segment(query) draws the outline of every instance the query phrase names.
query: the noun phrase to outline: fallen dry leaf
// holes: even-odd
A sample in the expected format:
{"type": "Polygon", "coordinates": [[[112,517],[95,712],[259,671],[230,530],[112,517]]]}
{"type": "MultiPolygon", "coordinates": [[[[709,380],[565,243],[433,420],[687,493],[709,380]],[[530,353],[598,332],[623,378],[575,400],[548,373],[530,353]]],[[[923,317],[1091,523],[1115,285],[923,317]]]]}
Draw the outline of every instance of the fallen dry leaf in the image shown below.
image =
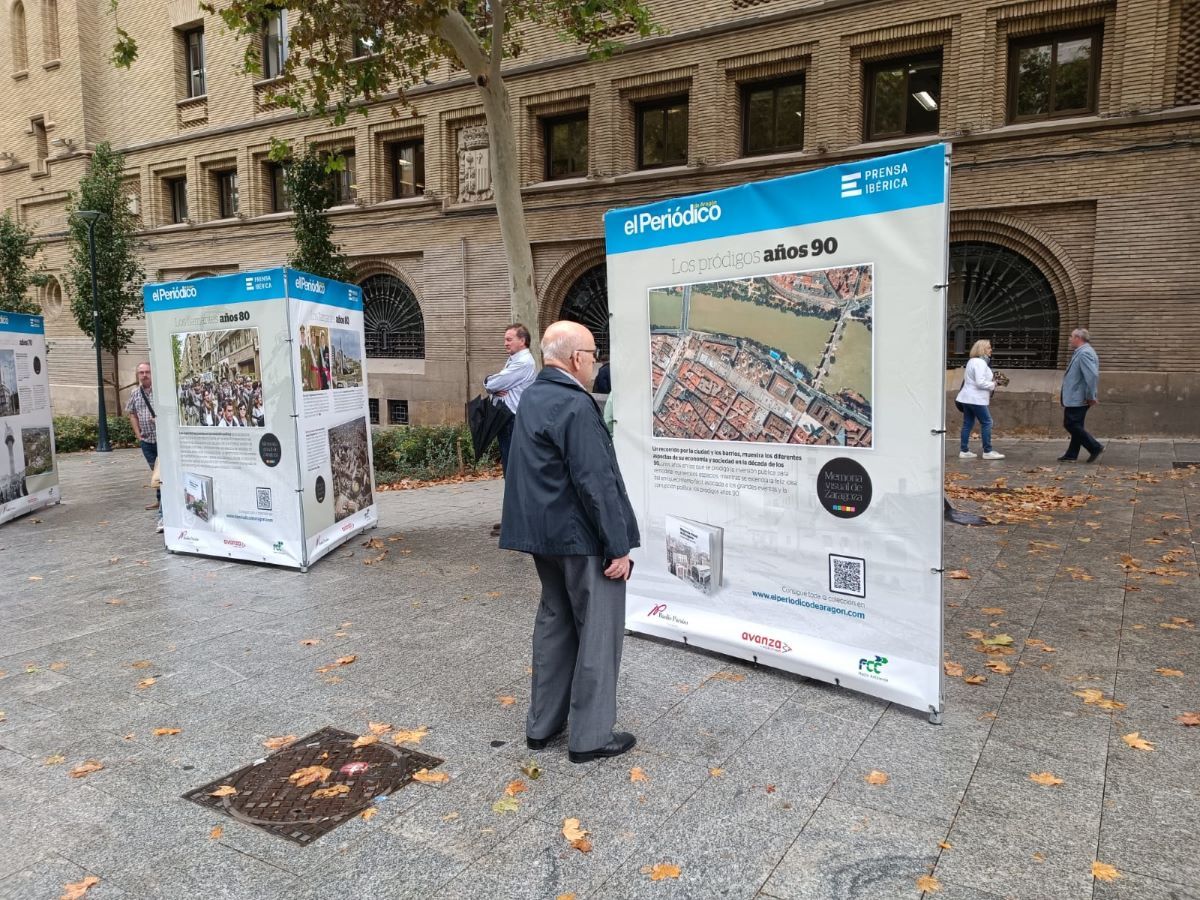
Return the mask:
{"type": "Polygon", "coordinates": [[[69,771],[70,778],[83,778],[90,774],[101,770],[105,768],[103,764],[95,759],[88,760],[69,771]]]}
{"type": "Polygon", "coordinates": [[[296,735],[292,735],[278,736],[272,737],[263,742],[263,746],[268,749],[274,751],[290,745],[298,739],[296,735]]]}
{"type": "Polygon", "coordinates": [[[644,770],[639,767],[632,767],[629,774],[630,782],[636,783],[641,782],[647,782],[648,778],[644,770]]]}
{"type": "Polygon", "coordinates": [[[418,744],[428,735],[429,731],[428,726],[421,726],[413,730],[397,730],[391,736],[393,743],[399,745],[407,743],[418,744]]]}
{"type": "Polygon", "coordinates": [[[381,736],[391,731],[393,726],[389,723],[375,722],[368,722],[368,730],[373,734],[381,736]]]}
{"type": "Polygon", "coordinates": [[[967,571],[962,569],[955,569],[957,570],[952,570],[946,573],[950,579],[959,580],[969,580],[971,577],[967,571]]]}
{"type": "Polygon", "coordinates": [[[498,701],[502,707],[512,707],[515,703],[515,697],[511,696],[498,696],[498,701]]]}
{"type": "Polygon", "coordinates": [[[152,734],[155,736],[166,736],[181,734],[181,728],[162,727],[153,729],[152,734]]]}
{"type": "Polygon", "coordinates": [[[564,837],[569,843],[584,838],[589,832],[581,827],[580,819],[576,818],[565,818],[563,824],[562,829],[562,833],[564,837]]]}
{"type": "Polygon", "coordinates": [[[156,683],[157,678],[153,677],[149,677],[142,680],[137,683],[136,687],[140,689],[144,689],[156,683]]]}
{"type": "Polygon", "coordinates": [[[1032,781],[1037,784],[1045,786],[1056,786],[1065,782],[1050,772],[1043,772],[1041,773],[1030,773],[1028,777],[1032,781]]]}
{"type": "Polygon", "coordinates": [[[358,657],[353,654],[340,657],[330,664],[317,668],[317,672],[323,674],[337,668],[349,665],[355,662],[358,657]]]}
{"type": "Polygon", "coordinates": [[[130,667],[134,669],[145,669],[152,666],[152,662],[149,660],[139,660],[130,664],[130,667]]]}
{"type": "Polygon", "coordinates": [[[449,781],[449,775],[444,772],[430,772],[426,769],[422,769],[412,775],[413,780],[423,783],[434,784],[441,783],[445,783],[449,781]]]}
{"type": "Polygon", "coordinates": [[[212,827],[209,836],[211,840],[219,840],[223,835],[223,827],[219,825],[212,827]]]}
{"type": "Polygon", "coordinates": [[[321,643],[320,639],[302,639],[299,643],[303,646],[309,647],[317,645],[321,643]]]}
{"type": "Polygon", "coordinates": [[[660,881],[669,878],[675,879],[680,877],[681,873],[680,867],[676,865],[668,863],[658,863],[651,866],[643,867],[641,871],[645,874],[649,874],[651,881],[660,881]]]}
{"type": "Polygon", "coordinates": [[[210,792],[209,796],[220,798],[230,796],[234,796],[238,794],[238,790],[230,785],[221,785],[214,791],[210,792]]]}
{"type": "Polygon", "coordinates": [[[64,893],[61,895],[60,900],[80,900],[91,888],[100,883],[100,879],[95,876],[88,876],[78,882],[68,883],[63,886],[64,893]]]}
{"type": "Polygon", "coordinates": [[[927,874],[918,877],[916,880],[916,886],[920,891],[932,893],[939,891],[941,888],[941,883],[932,875],[927,874]]]}
{"type": "Polygon", "coordinates": [[[981,608],[980,612],[986,615],[992,616],[997,615],[1002,615],[1006,612],[1005,608],[995,607],[987,607],[981,608]]]}
{"type": "Polygon", "coordinates": [[[726,671],[722,671],[712,675],[708,680],[710,681],[715,680],[733,682],[742,682],[746,680],[746,675],[739,673],[734,673],[726,671]]]}
{"type": "Polygon", "coordinates": [[[1092,862],[1092,875],[1097,880],[1108,882],[1116,879],[1122,877],[1121,873],[1112,865],[1097,861],[1092,862]]]}
{"type": "Polygon", "coordinates": [[[67,760],[64,754],[53,754],[45,758],[43,762],[43,766],[51,766],[61,764],[67,760]]]}
{"type": "Polygon", "coordinates": [[[379,809],[375,806],[369,806],[360,813],[360,818],[368,822],[378,813],[379,809]]]}
{"type": "Polygon", "coordinates": [[[571,841],[571,846],[582,853],[589,853],[593,848],[592,844],[586,837],[571,841]]]}
{"type": "Polygon", "coordinates": [[[945,674],[951,677],[959,677],[963,676],[964,672],[963,666],[957,662],[949,661],[944,661],[943,666],[945,674]]]}
{"type": "Polygon", "coordinates": [[[945,850],[949,850],[952,849],[952,844],[946,841],[941,841],[943,842],[939,842],[938,847],[945,850]]]}
{"type": "Polygon", "coordinates": [[[504,791],[507,796],[513,797],[528,790],[527,785],[519,779],[514,779],[507,784],[504,791]]]}
{"type": "Polygon", "coordinates": [[[324,766],[314,765],[300,768],[296,770],[288,776],[288,780],[298,787],[305,787],[313,783],[326,781],[332,774],[332,770],[324,766]]]}
{"type": "Polygon", "coordinates": [[[865,776],[864,779],[868,784],[875,785],[882,785],[888,783],[890,777],[885,773],[877,770],[873,770],[865,776]]]}
{"type": "Polygon", "coordinates": [[[1009,674],[1013,671],[1012,667],[1001,660],[989,660],[985,662],[985,666],[991,670],[999,674],[1009,674]]]}
{"type": "Polygon", "coordinates": [[[709,771],[710,776],[715,777],[720,777],[725,774],[725,770],[721,768],[710,768],[709,771]]]}
{"type": "Polygon", "coordinates": [[[1200,726],[1200,712],[1186,712],[1174,718],[1174,721],[1181,725],[1188,726],[1200,726]]]}
{"type": "Polygon", "coordinates": [[[1154,751],[1154,745],[1150,742],[1140,737],[1140,732],[1133,732],[1122,736],[1122,739],[1130,748],[1142,751],[1154,751]]]}
{"type": "Polygon", "coordinates": [[[565,893],[556,895],[555,900],[576,900],[576,894],[572,892],[573,893],[565,893]]]}
{"type": "Polygon", "coordinates": [[[52,671],[56,672],[60,672],[66,669],[68,664],[64,662],[55,662],[50,664],[48,668],[52,671]]]}
{"type": "Polygon", "coordinates": [[[1105,698],[1102,691],[1095,689],[1081,689],[1083,690],[1073,691],[1073,695],[1081,698],[1088,705],[1095,705],[1105,709],[1125,709],[1125,704],[1110,698],[1105,698]]]}
{"type": "Polygon", "coordinates": [[[337,784],[324,788],[320,788],[313,792],[312,799],[328,799],[345,795],[350,793],[350,786],[346,784],[337,784]]]}
{"type": "Polygon", "coordinates": [[[542,771],[536,762],[531,759],[521,766],[521,771],[528,777],[534,780],[541,778],[542,771]]]}
{"type": "Polygon", "coordinates": [[[1178,669],[1163,667],[1159,667],[1154,670],[1158,674],[1165,677],[1184,677],[1184,672],[1178,669]]]}
{"type": "Polygon", "coordinates": [[[982,639],[981,642],[984,646],[991,647],[1006,647],[1013,644],[1014,640],[1010,635],[1003,633],[998,633],[992,637],[982,639]]]}
{"type": "Polygon", "coordinates": [[[963,679],[965,683],[972,685],[981,685],[987,682],[987,676],[980,674],[975,674],[973,675],[967,676],[963,679]]]}
{"type": "Polygon", "coordinates": [[[352,744],[352,748],[358,748],[371,745],[377,743],[379,739],[378,734],[366,734],[358,737],[352,744]]]}

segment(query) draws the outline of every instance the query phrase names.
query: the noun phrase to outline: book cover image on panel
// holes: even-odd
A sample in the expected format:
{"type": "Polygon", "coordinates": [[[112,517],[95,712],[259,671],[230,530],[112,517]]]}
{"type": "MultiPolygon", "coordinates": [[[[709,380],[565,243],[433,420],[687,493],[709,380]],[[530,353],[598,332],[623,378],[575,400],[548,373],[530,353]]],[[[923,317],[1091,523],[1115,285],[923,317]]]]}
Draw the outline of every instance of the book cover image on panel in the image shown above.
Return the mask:
{"type": "Polygon", "coordinates": [[[720,588],[722,580],[722,562],[723,528],[691,520],[667,515],[665,519],[667,568],[670,573],[703,593],[712,595],[720,588]]]}

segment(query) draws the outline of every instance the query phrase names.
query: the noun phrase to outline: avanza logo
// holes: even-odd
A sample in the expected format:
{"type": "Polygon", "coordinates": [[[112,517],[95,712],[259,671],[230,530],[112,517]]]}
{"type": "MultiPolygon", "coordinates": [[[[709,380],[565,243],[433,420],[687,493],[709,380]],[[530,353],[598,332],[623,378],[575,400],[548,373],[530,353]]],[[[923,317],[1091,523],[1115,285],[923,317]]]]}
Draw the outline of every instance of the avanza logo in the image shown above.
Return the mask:
{"type": "Polygon", "coordinates": [[[307,290],[319,294],[324,294],[326,291],[326,285],[322,282],[312,280],[299,275],[294,279],[294,286],[299,290],[307,290]]]}
{"type": "Polygon", "coordinates": [[[228,539],[224,539],[223,544],[237,548],[243,548],[246,546],[244,542],[238,540],[228,539]]]}
{"type": "Polygon", "coordinates": [[[757,634],[744,631],[741,635],[742,640],[760,647],[782,653],[788,653],[793,649],[790,645],[779,639],[765,635],[757,634]]]}
{"type": "Polygon", "coordinates": [[[860,659],[858,666],[860,672],[866,672],[867,674],[877,676],[882,674],[882,669],[889,661],[887,658],[880,655],[876,655],[873,660],[865,659],[860,659]]]}

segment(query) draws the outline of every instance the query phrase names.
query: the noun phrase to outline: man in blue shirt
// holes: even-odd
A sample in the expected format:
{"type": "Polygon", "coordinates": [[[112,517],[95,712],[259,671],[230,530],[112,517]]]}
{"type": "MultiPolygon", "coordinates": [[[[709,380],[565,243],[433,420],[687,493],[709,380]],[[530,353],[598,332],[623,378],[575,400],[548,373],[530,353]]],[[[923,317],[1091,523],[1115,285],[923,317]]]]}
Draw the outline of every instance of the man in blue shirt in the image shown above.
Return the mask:
{"type": "Polygon", "coordinates": [[[1070,343],[1073,354],[1064,376],[1061,394],[1061,402],[1064,408],[1064,429],[1072,436],[1067,451],[1059,458],[1060,462],[1077,460],[1081,446],[1089,452],[1087,463],[1094,463],[1104,450],[1104,446],[1086,431],[1084,423],[1088,410],[1098,402],[1099,359],[1090,342],[1088,329],[1078,328],[1071,332],[1070,343]]]}
{"type": "MultiPolygon", "coordinates": [[[[513,415],[501,429],[497,437],[503,470],[507,473],[509,452],[512,438],[515,418],[524,390],[537,378],[536,364],[529,347],[531,337],[527,328],[522,323],[514,323],[507,328],[504,335],[504,346],[509,358],[501,372],[487,376],[484,381],[485,390],[493,397],[493,402],[499,401],[504,403],[513,415]]],[[[497,523],[492,528],[492,537],[498,536],[501,524],[497,523]]]]}

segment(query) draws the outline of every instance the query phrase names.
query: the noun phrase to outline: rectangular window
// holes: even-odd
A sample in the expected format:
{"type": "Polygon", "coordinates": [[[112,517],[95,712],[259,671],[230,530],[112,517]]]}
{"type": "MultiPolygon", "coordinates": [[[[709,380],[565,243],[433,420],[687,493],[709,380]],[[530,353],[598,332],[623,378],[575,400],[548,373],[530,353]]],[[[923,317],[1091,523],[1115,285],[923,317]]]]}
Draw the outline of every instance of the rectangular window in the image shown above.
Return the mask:
{"type": "Polygon", "coordinates": [[[217,184],[218,206],[219,218],[224,219],[231,218],[237,215],[239,207],[238,182],[238,177],[236,169],[214,173],[217,184]]]}
{"type": "Polygon", "coordinates": [[[1094,29],[1089,31],[1047,35],[1011,42],[1009,50],[1009,121],[1033,120],[1092,113],[1096,111],[1100,61],[1101,31],[1094,29]]]}
{"type": "Polygon", "coordinates": [[[184,54],[186,85],[186,94],[188,98],[204,96],[206,91],[204,28],[199,28],[182,32],[182,38],[184,54]]]}
{"type": "Polygon", "coordinates": [[[396,424],[405,425],[409,424],[409,419],[408,402],[405,400],[396,400],[388,399],[388,416],[389,424],[396,424]]]}
{"type": "Polygon", "coordinates": [[[353,44],[353,57],[365,57],[373,54],[376,50],[381,33],[380,29],[375,28],[355,36],[353,44]]]}
{"type": "Polygon", "coordinates": [[[376,425],[380,424],[380,415],[379,400],[376,398],[368,398],[369,414],[369,424],[376,425]]]}
{"type": "Polygon", "coordinates": [[[940,51],[935,54],[889,60],[870,64],[866,69],[865,137],[867,141],[938,132],[940,119],[942,56],[940,51]]]}
{"type": "Polygon", "coordinates": [[[290,193],[287,182],[288,165],[281,163],[270,163],[269,167],[271,182],[271,200],[273,212],[283,212],[290,211],[292,207],[290,193]]]}
{"type": "Polygon", "coordinates": [[[356,158],[353,151],[339,154],[345,164],[344,169],[328,172],[328,189],[330,193],[330,204],[334,206],[345,205],[353,203],[356,197],[356,158]]]}
{"type": "Polygon", "coordinates": [[[166,188],[170,204],[169,211],[169,220],[171,224],[180,224],[186,222],[188,215],[187,178],[183,177],[166,179],[166,188]]]}
{"type": "Polygon", "coordinates": [[[752,155],[803,149],[805,84],[803,76],[783,80],[745,85],[742,90],[743,155],[752,155]]]}
{"type": "Polygon", "coordinates": [[[688,148],[688,100],[687,95],[638,105],[636,111],[637,168],[643,169],[686,164],[688,148]]]}
{"type": "Polygon", "coordinates": [[[545,180],[576,177],[585,177],[588,173],[588,115],[586,111],[565,116],[543,120],[543,133],[545,160],[545,180]]]}
{"type": "Polygon", "coordinates": [[[388,151],[392,183],[392,198],[400,198],[420,196],[424,194],[425,169],[424,148],[423,140],[391,143],[388,151]]]}
{"type": "Polygon", "coordinates": [[[280,76],[288,56],[288,43],[286,9],[271,9],[262,34],[262,76],[268,79],[280,76]]]}

